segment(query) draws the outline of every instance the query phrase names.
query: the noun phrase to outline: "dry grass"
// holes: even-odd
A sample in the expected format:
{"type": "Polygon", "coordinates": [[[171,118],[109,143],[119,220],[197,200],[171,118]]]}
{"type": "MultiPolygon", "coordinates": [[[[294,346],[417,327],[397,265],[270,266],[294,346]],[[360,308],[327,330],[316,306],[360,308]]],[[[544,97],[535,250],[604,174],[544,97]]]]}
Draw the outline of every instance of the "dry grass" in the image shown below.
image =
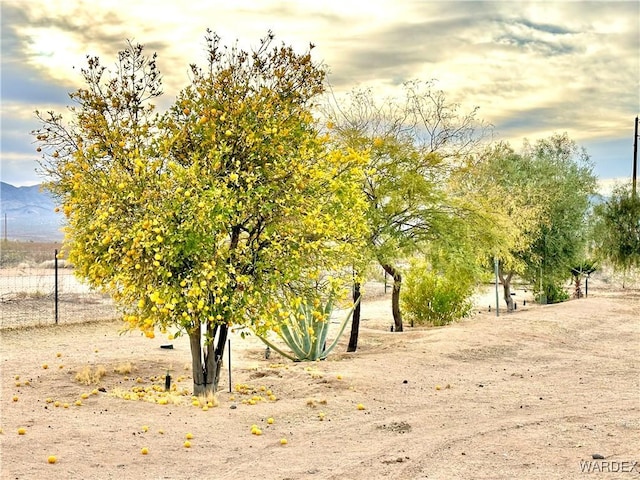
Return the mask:
{"type": "Polygon", "coordinates": [[[62,244],[54,242],[34,242],[6,241],[2,240],[0,244],[0,266],[5,267],[24,262],[32,264],[38,264],[53,259],[55,249],[62,252],[62,244]]]}
{"type": "Polygon", "coordinates": [[[93,369],[89,366],[82,367],[84,368],[75,374],[75,380],[84,385],[99,384],[102,378],[106,376],[106,370],[104,366],[98,365],[93,369]]]}
{"type": "Polygon", "coordinates": [[[212,393],[208,393],[207,395],[202,395],[198,396],[198,400],[201,406],[202,405],[210,405],[214,407],[216,407],[220,404],[216,396],[212,393]]]}
{"type": "Polygon", "coordinates": [[[127,375],[131,373],[133,369],[133,366],[130,361],[125,363],[122,363],[117,365],[114,369],[114,372],[121,375],[127,375]]]}

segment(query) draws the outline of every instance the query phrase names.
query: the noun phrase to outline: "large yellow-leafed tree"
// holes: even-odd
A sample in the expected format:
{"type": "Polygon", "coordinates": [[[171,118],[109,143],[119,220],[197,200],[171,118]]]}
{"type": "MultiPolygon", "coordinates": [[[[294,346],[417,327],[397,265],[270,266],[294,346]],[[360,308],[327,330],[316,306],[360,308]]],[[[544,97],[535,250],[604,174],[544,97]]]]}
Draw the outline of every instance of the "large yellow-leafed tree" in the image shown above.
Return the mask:
{"type": "Polygon", "coordinates": [[[141,329],[149,338],[172,327],[190,336],[195,394],[206,394],[216,390],[228,328],[235,323],[264,333],[289,315],[287,300],[334,294],[349,277],[365,233],[353,217],[361,215],[365,205],[359,189],[365,158],[354,153],[328,149],[326,138],[319,134],[311,113],[314,99],[323,92],[325,70],[312,61],[310,50],[298,54],[290,46],[274,45],[271,33],[250,51],[221,44],[218,35],[206,32],[207,67],[191,66],[191,84],[180,92],[167,113],[155,114],[152,101],[162,93],[155,56],[145,56],[142,46],[129,44],[120,54],[113,73],[101,66],[97,58],[88,58],[88,66],[82,70],[85,86],[71,95],[70,122],[55,113],[37,114],[42,124],[34,133],[44,153],[41,164],[50,189],[58,195],[67,219],[67,247],[78,273],[92,284],[112,294],[122,308],[128,327],[141,329]]]}

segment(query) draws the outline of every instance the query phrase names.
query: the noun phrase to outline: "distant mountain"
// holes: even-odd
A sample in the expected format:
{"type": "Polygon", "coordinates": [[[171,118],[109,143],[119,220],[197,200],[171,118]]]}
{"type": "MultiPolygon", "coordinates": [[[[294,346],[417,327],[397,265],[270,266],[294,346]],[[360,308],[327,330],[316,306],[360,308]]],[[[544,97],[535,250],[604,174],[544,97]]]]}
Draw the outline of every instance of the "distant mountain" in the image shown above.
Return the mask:
{"type": "Polygon", "coordinates": [[[62,241],[64,235],[61,230],[65,218],[54,211],[56,204],[53,196],[38,185],[25,187],[17,187],[0,181],[0,211],[1,237],[11,240],[30,241],[62,241]]]}

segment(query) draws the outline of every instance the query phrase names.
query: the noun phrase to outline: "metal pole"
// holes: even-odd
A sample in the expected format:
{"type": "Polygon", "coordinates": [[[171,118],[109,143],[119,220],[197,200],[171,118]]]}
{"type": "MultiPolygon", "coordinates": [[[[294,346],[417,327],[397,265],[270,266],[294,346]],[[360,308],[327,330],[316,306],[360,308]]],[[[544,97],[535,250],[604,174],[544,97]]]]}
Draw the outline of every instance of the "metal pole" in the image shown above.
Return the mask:
{"type": "Polygon", "coordinates": [[[54,251],[54,298],[55,324],[58,325],[59,315],[58,317],[59,310],[58,287],[58,251],[56,248],[54,251]]]}
{"type": "Polygon", "coordinates": [[[495,280],[495,284],[496,306],[496,317],[499,317],[499,287],[498,289],[499,281],[499,262],[497,258],[494,258],[495,280]]]}
{"type": "Polygon", "coordinates": [[[228,367],[229,387],[229,393],[232,393],[232,384],[231,363],[231,342],[229,338],[228,341],[228,367]]]}
{"type": "Polygon", "coordinates": [[[633,164],[632,185],[632,195],[634,199],[636,197],[637,175],[637,168],[638,146],[638,116],[635,117],[634,142],[633,164]]]}
{"type": "Polygon", "coordinates": [[[589,297],[588,296],[588,284],[589,276],[588,274],[585,280],[585,298],[589,297]]]}

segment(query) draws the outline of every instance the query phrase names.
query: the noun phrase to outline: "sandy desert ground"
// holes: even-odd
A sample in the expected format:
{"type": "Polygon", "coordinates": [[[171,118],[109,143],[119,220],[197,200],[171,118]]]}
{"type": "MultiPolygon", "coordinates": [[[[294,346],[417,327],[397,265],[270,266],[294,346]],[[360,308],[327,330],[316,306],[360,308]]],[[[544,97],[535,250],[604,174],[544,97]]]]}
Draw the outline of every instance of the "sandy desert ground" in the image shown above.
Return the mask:
{"type": "Polygon", "coordinates": [[[161,399],[165,373],[169,368],[178,392],[191,389],[189,341],[181,337],[170,342],[174,349],[162,349],[167,337],[149,340],[136,333],[120,335],[117,321],[2,330],[0,469],[2,479],[233,479],[254,478],[288,480],[318,479],[531,479],[640,478],[640,290],[590,286],[589,298],[549,306],[519,305],[516,312],[497,317],[483,305],[472,318],[441,328],[409,328],[403,333],[390,333],[389,297],[368,298],[363,304],[359,351],[347,354],[344,345],[325,362],[291,363],[273,354],[266,360],[263,344],[254,338],[242,340],[235,334],[231,341],[231,386],[226,364],[215,408],[194,407],[190,395],[169,395],[166,405],[123,398],[147,388],[146,398],[161,399]],[[77,373],[103,373],[101,378],[87,386],[76,380],[77,373]],[[251,434],[254,425],[261,429],[261,435],[251,434]],[[183,446],[190,432],[190,449],[183,446]],[[53,454],[57,463],[47,463],[53,454]]]}

